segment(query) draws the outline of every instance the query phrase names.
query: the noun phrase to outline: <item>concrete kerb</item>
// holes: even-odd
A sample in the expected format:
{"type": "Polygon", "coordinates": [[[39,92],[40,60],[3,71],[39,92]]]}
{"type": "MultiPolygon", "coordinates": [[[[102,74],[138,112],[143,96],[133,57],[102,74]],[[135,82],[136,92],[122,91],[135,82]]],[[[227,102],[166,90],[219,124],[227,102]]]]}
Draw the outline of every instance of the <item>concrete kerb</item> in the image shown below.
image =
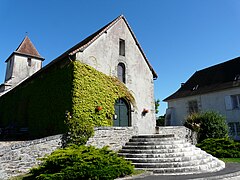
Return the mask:
{"type": "MultiPolygon", "coordinates": [[[[240,179],[240,170],[239,172],[231,173],[219,176],[206,177],[200,178],[194,178],[188,179],[187,176],[189,175],[186,175],[186,179],[184,180],[221,180],[219,179],[224,180],[228,180],[233,179],[235,178],[240,179]]],[[[152,176],[157,176],[160,174],[154,174],[151,172],[147,172],[137,175],[127,176],[122,178],[118,178],[114,180],[121,180],[138,179],[144,179],[145,177],[152,176]]],[[[178,176],[176,174],[176,180],[178,176]]],[[[168,175],[164,176],[167,177],[167,176],[168,175]]]]}
{"type": "Polygon", "coordinates": [[[133,179],[154,180],[160,179],[165,180],[219,180],[217,179],[226,180],[240,180],[240,164],[230,163],[229,163],[226,169],[212,173],[195,174],[181,175],[173,175],[155,174],[147,171],[141,174],[137,175],[129,176],[122,178],[118,178],[117,180],[133,179]]]}
{"type": "Polygon", "coordinates": [[[240,180],[240,171],[236,172],[223,175],[217,176],[207,177],[201,178],[187,179],[190,180],[216,180],[223,179],[221,180],[237,177],[239,177],[240,180]]]}

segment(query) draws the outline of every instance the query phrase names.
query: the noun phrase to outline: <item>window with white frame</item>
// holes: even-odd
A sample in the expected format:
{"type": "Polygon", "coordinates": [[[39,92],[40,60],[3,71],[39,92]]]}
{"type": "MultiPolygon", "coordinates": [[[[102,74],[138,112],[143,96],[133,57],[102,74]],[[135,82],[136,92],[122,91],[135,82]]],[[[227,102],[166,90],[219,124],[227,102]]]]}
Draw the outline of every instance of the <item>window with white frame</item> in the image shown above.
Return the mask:
{"type": "Polygon", "coordinates": [[[232,95],[231,98],[232,101],[232,105],[233,109],[238,109],[240,106],[240,95],[232,95]]]}
{"type": "Polygon", "coordinates": [[[189,114],[196,113],[200,110],[198,108],[198,104],[197,100],[191,100],[193,101],[189,101],[188,104],[188,108],[189,114]]]}
{"type": "Polygon", "coordinates": [[[240,94],[236,94],[238,95],[233,95],[227,96],[225,97],[225,101],[226,109],[228,110],[239,109],[240,107],[240,94]]]}
{"type": "Polygon", "coordinates": [[[240,123],[238,122],[232,122],[228,123],[229,130],[229,134],[232,136],[240,136],[240,123]]]}

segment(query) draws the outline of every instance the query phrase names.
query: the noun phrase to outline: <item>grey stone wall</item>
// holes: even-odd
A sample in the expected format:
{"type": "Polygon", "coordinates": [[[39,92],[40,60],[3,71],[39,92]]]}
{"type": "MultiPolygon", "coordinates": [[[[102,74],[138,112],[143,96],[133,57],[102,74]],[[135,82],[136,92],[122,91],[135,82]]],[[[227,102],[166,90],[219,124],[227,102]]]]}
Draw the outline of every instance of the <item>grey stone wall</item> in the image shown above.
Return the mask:
{"type": "Polygon", "coordinates": [[[49,154],[59,147],[61,147],[62,142],[61,144],[62,135],[57,135],[44,138],[43,138],[30,141],[14,142],[0,142],[0,179],[3,180],[8,179],[9,177],[18,175],[24,173],[28,172],[30,168],[39,164],[40,162],[37,158],[43,157],[47,154],[49,154]]]}
{"type": "Polygon", "coordinates": [[[129,140],[133,135],[137,135],[137,131],[135,130],[131,127],[97,127],[99,128],[95,128],[95,132],[94,137],[93,137],[88,140],[87,145],[92,145],[96,147],[101,148],[104,146],[109,146],[109,149],[116,151],[120,150],[123,145],[125,145],[125,143],[129,141],[129,140]]]}
{"type": "MultiPolygon", "coordinates": [[[[19,175],[28,172],[30,168],[39,164],[41,162],[37,159],[43,157],[48,154],[49,154],[58,148],[62,147],[62,135],[57,135],[48,137],[34,140],[30,141],[12,142],[14,141],[8,142],[0,142],[0,180],[4,180],[10,177],[19,175]]],[[[137,134],[137,132],[134,128],[130,127],[99,127],[95,129],[95,133],[94,137],[90,138],[86,145],[92,145],[101,148],[104,146],[109,146],[110,149],[117,151],[127,142],[132,136],[137,134]]]]}
{"type": "Polygon", "coordinates": [[[192,131],[192,130],[189,129],[184,126],[157,126],[156,129],[156,134],[174,134],[176,137],[185,138],[187,139],[187,141],[194,145],[198,144],[197,143],[197,133],[192,131]]]}

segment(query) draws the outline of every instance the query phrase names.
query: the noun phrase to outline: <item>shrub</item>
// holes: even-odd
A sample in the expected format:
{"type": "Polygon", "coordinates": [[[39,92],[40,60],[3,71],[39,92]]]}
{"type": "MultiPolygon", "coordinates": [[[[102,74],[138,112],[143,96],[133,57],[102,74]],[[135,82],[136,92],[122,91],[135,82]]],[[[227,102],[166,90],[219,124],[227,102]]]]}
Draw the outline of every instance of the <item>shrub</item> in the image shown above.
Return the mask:
{"type": "Polygon", "coordinates": [[[156,126],[164,126],[165,124],[165,116],[166,115],[157,117],[156,124],[156,126]]]}
{"type": "Polygon", "coordinates": [[[211,111],[207,112],[195,114],[192,114],[188,116],[184,125],[194,131],[198,132],[198,142],[200,142],[208,138],[224,138],[228,137],[228,127],[223,116],[215,112],[211,111]]]}
{"type": "Polygon", "coordinates": [[[196,132],[199,132],[200,130],[200,124],[202,120],[201,121],[201,117],[202,119],[201,114],[197,113],[192,113],[194,114],[190,114],[189,117],[188,115],[184,124],[184,126],[196,132]]]}
{"type": "Polygon", "coordinates": [[[66,148],[57,150],[50,155],[42,159],[43,163],[40,167],[31,169],[31,174],[32,172],[34,178],[42,180],[43,179],[72,179],[70,180],[77,179],[86,179],[97,180],[102,179],[109,180],[114,179],[118,177],[122,177],[129,174],[133,173],[134,167],[127,161],[121,157],[118,157],[116,153],[110,150],[106,147],[102,148],[103,149],[98,149],[92,146],[79,146],[73,145],[66,148]]]}
{"type": "Polygon", "coordinates": [[[210,138],[202,141],[201,143],[197,144],[197,148],[198,147],[210,154],[211,154],[216,157],[221,158],[240,158],[240,143],[238,142],[234,142],[234,141],[227,138],[223,138],[219,139],[210,138]]]}

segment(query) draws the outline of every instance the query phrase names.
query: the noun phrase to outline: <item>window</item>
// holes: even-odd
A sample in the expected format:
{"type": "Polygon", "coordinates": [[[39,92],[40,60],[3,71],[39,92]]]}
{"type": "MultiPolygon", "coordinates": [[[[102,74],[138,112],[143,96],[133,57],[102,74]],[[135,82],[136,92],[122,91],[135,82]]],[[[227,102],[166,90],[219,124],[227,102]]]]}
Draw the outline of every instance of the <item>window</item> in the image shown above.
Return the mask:
{"type": "Polygon", "coordinates": [[[126,80],[125,75],[126,77],[125,72],[125,65],[123,63],[119,63],[117,67],[117,75],[119,80],[124,83],[126,82],[126,80]]]}
{"type": "Polygon", "coordinates": [[[238,109],[240,106],[240,95],[233,95],[231,96],[232,104],[232,109],[238,109]]]}
{"type": "Polygon", "coordinates": [[[188,106],[189,114],[196,113],[198,112],[198,104],[197,100],[193,100],[188,102],[188,106]]]}
{"type": "Polygon", "coordinates": [[[124,56],[125,56],[125,40],[121,39],[119,39],[119,55],[124,56]]]}
{"type": "Polygon", "coordinates": [[[12,65],[12,59],[11,60],[10,58],[9,63],[8,69],[9,71],[12,65]]]}
{"type": "Polygon", "coordinates": [[[27,60],[28,66],[30,66],[31,68],[32,61],[30,57],[29,56],[27,60]]]}
{"type": "Polygon", "coordinates": [[[240,123],[238,122],[230,122],[229,124],[228,122],[229,132],[232,137],[233,136],[240,136],[240,123]]]}

